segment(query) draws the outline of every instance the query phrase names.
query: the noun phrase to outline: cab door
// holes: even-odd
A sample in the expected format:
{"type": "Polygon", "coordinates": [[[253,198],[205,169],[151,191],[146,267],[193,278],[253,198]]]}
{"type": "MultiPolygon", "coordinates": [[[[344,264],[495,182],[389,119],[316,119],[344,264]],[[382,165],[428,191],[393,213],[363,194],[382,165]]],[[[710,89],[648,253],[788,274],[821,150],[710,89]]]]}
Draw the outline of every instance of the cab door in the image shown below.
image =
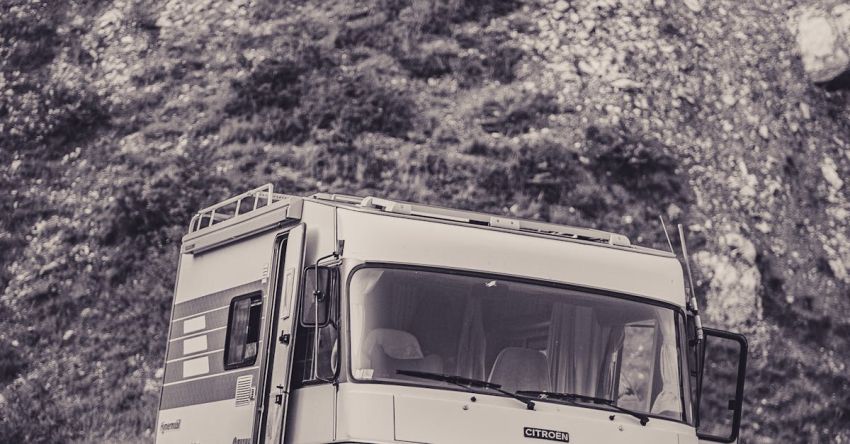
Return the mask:
{"type": "Polygon", "coordinates": [[[289,407],[289,395],[293,354],[295,346],[295,333],[297,329],[299,285],[303,268],[306,230],[303,223],[289,230],[277,269],[275,290],[277,303],[270,327],[272,334],[269,347],[263,397],[264,408],[258,409],[260,417],[260,424],[257,430],[255,442],[262,443],[281,443],[284,435],[284,428],[289,407]]]}
{"type": "MultiPolygon", "coordinates": [[[[275,322],[279,310],[277,300],[280,293],[275,286],[276,269],[300,269],[303,255],[304,224],[261,231],[200,252],[185,249],[181,256],[168,343],[156,434],[156,443],[250,443],[263,417],[265,386],[263,379],[272,352],[276,353],[275,362],[286,354],[277,352],[275,322]]],[[[287,304],[292,302],[292,289],[283,284],[287,304]]],[[[288,304],[282,313],[291,312],[288,304]]]]}

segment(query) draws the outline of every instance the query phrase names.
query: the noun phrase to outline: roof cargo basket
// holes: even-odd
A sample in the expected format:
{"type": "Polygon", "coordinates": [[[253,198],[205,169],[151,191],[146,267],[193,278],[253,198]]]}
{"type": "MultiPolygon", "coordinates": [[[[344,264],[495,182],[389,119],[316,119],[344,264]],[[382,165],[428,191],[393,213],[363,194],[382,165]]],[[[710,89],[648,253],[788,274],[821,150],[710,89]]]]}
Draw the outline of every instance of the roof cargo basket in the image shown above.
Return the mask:
{"type": "Polygon", "coordinates": [[[257,209],[267,207],[278,201],[288,198],[289,196],[282,194],[275,194],[273,190],[273,184],[269,183],[233,197],[203,209],[196,213],[191,220],[189,228],[189,234],[225,221],[233,219],[257,209]]]}

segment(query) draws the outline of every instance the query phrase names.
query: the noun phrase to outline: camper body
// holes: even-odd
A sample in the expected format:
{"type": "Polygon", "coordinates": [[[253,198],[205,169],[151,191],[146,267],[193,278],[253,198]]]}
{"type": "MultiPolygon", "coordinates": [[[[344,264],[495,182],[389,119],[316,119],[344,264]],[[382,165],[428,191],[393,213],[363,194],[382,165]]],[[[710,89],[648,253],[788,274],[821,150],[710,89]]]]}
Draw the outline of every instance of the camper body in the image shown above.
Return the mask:
{"type": "Polygon", "coordinates": [[[582,443],[695,443],[703,439],[721,442],[735,441],[740,420],[746,342],[736,334],[707,330],[701,347],[696,341],[695,310],[687,304],[682,267],[673,254],[631,245],[624,235],[372,198],[318,194],[307,198],[275,194],[269,184],[198,212],[182,242],[156,434],[156,443],[401,443],[531,443],[547,441],[582,443]],[[723,392],[720,408],[697,400],[706,385],[723,392]],[[711,425],[714,436],[697,432],[698,421],[711,425]],[[709,369],[716,369],[717,382],[709,381],[709,369]]]}

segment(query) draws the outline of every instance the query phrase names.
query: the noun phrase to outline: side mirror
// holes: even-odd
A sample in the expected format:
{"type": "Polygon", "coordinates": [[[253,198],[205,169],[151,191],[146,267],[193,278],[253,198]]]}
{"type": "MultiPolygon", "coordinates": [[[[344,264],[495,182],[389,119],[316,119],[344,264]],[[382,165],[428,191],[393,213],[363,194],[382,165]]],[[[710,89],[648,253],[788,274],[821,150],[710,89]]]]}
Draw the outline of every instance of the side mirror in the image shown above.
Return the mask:
{"type": "Polygon", "coordinates": [[[329,314],[331,303],[331,298],[334,288],[333,269],[325,267],[318,267],[318,275],[316,266],[310,266],[304,274],[304,290],[301,314],[301,325],[311,327],[315,326],[320,327],[327,325],[329,318],[329,314]]]}
{"type": "Polygon", "coordinates": [[[729,443],[736,441],[739,434],[743,400],[743,394],[748,346],[746,339],[743,335],[708,328],[704,328],[705,339],[700,348],[702,366],[698,391],[698,420],[697,435],[702,440],[729,443]]]}

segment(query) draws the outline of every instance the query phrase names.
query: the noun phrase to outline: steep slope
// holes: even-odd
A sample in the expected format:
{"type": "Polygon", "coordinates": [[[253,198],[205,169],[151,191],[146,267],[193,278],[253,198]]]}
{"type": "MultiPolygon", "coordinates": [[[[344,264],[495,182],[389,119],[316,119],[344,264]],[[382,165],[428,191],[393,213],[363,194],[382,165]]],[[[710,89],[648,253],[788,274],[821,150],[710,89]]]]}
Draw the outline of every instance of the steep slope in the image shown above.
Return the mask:
{"type": "Polygon", "coordinates": [[[850,343],[850,270],[847,176],[850,166],[849,93],[814,87],[804,75],[788,20],[795,1],[597,0],[554,1],[400,0],[286,2],[235,0],[231,2],[139,0],[57,2],[2,0],[0,23],[0,163],[0,262],[0,441],[131,441],[151,437],[179,239],[193,210],[266,181],[289,193],[332,191],[386,196],[608,229],[627,234],[641,244],[665,248],[657,215],[689,226],[706,324],[748,332],[752,350],[744,435],[746,442],[850,440],[850,343]]]}

